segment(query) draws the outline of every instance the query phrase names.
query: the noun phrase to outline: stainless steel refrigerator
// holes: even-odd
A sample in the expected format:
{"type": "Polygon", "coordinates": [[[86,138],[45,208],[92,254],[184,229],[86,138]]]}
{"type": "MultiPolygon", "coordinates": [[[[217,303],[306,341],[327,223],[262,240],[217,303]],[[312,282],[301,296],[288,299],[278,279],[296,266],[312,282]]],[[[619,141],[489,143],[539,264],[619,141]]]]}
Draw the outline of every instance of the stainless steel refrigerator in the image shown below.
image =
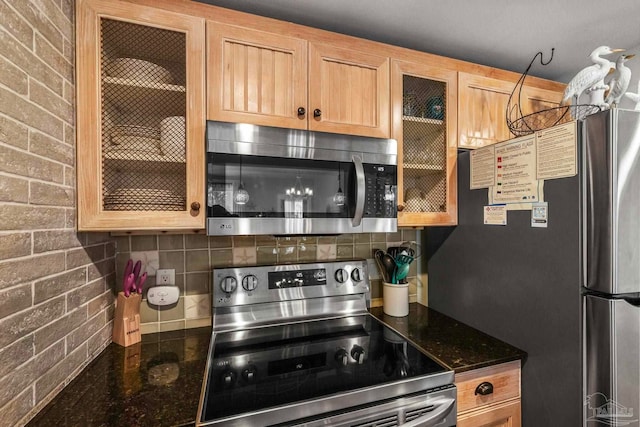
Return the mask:
{"type": "Polygon", "coordinates": [[[612,425],[616,426],[639,425],[640,399],[640,111],[615,110],[585,119],[583,131],[585,174],[583,181],[584,194],[583,229],[586,286],[584,319],[585,331],[585,418],[587,425],[612,425]]]}
{"type": "Polygon", "coordinates": [[[640,394],[640,112],[615,109],[588,116],[578,127],[579,172],[577,176],[545,181],[544,196],[549,208],[548,228],[531,228],[531,211],[509,211],[507,226],[488,226],[483,224],[483,208],[487,203],[487,190],[469,190],[469,152],[460,152],[458,159],[458,227],[431,227],[422,235],[427,249],[428,306],[520,348],[529,354],[522,367],[522,414],[524,427],[639,426],[640,394]]]}

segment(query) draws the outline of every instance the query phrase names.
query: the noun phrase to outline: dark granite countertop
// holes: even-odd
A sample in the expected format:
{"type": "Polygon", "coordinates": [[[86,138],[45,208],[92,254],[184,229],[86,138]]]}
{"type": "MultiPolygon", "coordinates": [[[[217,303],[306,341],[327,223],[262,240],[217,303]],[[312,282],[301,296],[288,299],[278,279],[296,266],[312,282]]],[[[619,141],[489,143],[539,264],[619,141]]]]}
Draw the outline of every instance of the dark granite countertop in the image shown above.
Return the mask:
{"type": "Polygon", "coordinates": [[[411,303],[408,317],[395,317],[384,314],[382,306],[371,308],[370,312],[377,318],[421,348],[432,357],[457,373],[515,360],[519,360],[527,358],[525,352],[504,342],[492,337],[441,313],[417,303],[411,303]]]}
{"type": "Polygon", "coordinates": [[[125,348],[112,343],[93,361],[30,422],[27,426],[57,426],[130,426],[172,426],[193,425],[196,417],[211,333],[210,327],[171,332],[143,335],[142,342],[125,348]]]}
{"type": "MultiPolygon", "coordinates": [[[[143,335],[141,343],[125,348],[112,343],[92,362],[51,402],[29,423],[29,427],[48,426],[178,426],[193,425],[196,419],[211,333],[210,327],[180,331],[143,335]]],[[[522,351],[422,305],[411,303],[409,316],[400,318],[384,315],[382,307],[371,308],[372,314],[419,346],[435,359],[456,372],[464,371],[523,358],[527,355],[522,351]]]]}

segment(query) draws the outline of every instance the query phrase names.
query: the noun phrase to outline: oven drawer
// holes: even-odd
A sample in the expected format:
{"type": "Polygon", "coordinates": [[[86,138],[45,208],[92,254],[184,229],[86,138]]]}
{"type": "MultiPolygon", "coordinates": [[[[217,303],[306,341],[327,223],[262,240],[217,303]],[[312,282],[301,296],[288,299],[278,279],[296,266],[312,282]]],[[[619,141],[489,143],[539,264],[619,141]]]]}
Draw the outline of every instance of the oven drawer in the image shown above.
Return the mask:
{"type": "Polygon", "coordinates": [[[322,427],[326,426],[339,427],[393,427],[397,426],[408,427],[452,427],[456,425],[456,390],[454,386],[448,386],[426,393],[417,393],[395,399],[367,405],[363,405],[312,418],[274,425],[269,427],[322,427]]]}
{"type": "Polygon", "coordinates": [[[520,397],[520,361],[516,361],[456,374],[455,381],[458,391],[457,399],[458,401],[458,412],[461,413],[505,401],[511,399],[520,397]]]}

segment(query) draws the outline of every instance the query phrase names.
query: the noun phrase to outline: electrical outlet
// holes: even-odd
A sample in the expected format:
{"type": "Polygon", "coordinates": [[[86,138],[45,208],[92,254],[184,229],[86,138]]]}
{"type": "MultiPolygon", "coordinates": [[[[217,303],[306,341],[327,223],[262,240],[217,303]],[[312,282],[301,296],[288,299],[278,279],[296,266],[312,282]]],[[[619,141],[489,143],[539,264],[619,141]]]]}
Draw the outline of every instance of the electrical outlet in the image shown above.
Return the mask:
{"type": "Polygon", "coordinates": [[[175,269],[158,269],[156,272],[156,285],[175,285],[175,269]]]}

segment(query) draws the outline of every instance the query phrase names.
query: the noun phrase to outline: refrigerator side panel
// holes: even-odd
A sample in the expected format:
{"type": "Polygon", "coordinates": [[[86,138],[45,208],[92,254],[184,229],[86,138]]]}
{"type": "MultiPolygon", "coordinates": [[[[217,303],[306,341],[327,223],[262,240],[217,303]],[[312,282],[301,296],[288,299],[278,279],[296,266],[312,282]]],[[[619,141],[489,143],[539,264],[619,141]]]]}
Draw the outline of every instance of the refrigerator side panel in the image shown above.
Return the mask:
{"type": "Polygon", "coordinates": [[[549,204],[549,228],[531,228],[531,211],[508,211],[507,226],[483,225],[483,208],[487,203],[487,190],[469,190],[469,152],[461,152],[458,159],[458,184],[459,222],[455,229],[430,227],[423,233],[431,249],[427,267],[429,300],[430,307],[528,352],[528,356],[522,367],[522,412],[523,426],[580,426],[582,421],[583,392],[582,388],[581,309],[580,182],[578,176],[546,181],[544,189],[545,199],[549,204]]]}
{"type": "Polygon", "coordinates": [[[588,294],[585,299],[586,340],[585,344],[586,360],[586,377],[584,410],[587,426],[639,426],[640,398],[640,307],[621,299],[608,299],[588,294]]]}

